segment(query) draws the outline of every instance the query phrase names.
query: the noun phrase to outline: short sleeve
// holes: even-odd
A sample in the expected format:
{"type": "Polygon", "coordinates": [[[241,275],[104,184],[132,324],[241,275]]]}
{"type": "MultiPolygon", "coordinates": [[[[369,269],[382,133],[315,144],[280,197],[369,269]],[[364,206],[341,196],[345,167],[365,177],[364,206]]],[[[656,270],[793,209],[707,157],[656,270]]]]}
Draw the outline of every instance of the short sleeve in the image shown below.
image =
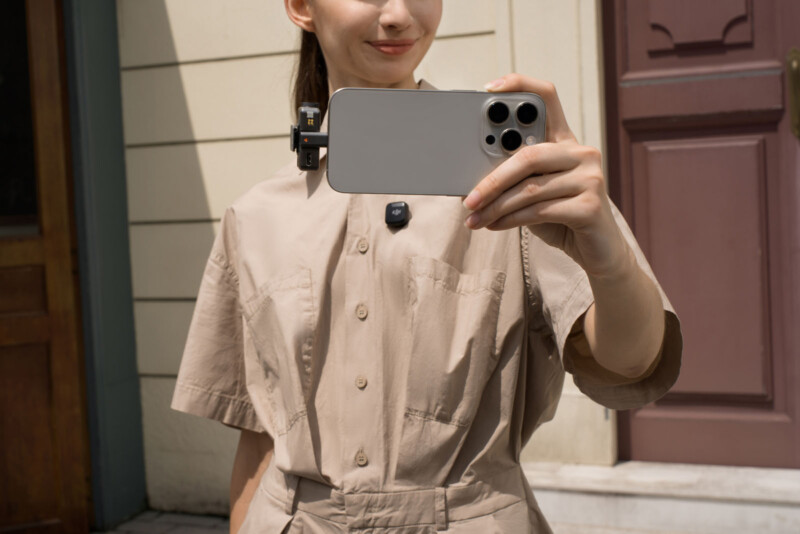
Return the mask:
{"type": "Polygon", "coordinates": [[[550,328],[565,369],[573,375],[576,386],[591,399],[609,408],[621,410],[641,407],[660,398],[672,387],[679,375],[682,347],[682,337],[678,318],[627,224],[618,209],[611,203],[615,219],[624,237],[633,251],[640,267],[655,283],[661,296],[665,319],[665,332],[660,353],[654,364],[641,379],[630,379],[601,367],[594,358],[583,356],[580,349],[581,341],[585,342],[582,332],[582,317],[594,301],[588,278],[582,268],[560,249],[548,244],[524,228],[523,257],[528,264],[525,269],[532,286],[533,299],[537,304],[528,315],[534,322],[538,319],[550,328]]]}
{"type": "Polygon", "coordinates": [[[234,215],[229,208],[225,213],[204,270],[183,354],[171,405],[176,410],[219,421],[228,425],[257,432],[266,431],[259,422],[246,388],[243,339],[243,317],[239,300],[238,277],[235,268],[236,245],[234,215]]]}

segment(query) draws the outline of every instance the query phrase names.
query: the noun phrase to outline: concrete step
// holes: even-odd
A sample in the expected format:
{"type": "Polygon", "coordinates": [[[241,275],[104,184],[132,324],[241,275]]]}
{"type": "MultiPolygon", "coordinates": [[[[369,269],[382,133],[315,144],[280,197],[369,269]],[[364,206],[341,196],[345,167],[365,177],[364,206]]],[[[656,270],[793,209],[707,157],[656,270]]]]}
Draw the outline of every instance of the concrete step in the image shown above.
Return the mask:
{"type": "Polygon", "coordinates": [[[564,523],[555,523],[551,525],[555,534],[677,534],[673,531],[632,529],[618,528],[613,528],[585,525],[579,525],[564,523]]]}
{"type": "Polygon", "coordinates": [[[743,468],[712,466],[627,462],[613,467],[583,466],[556,464],[526,464],[525,471],[541,509],[558,534],[666,534],[796,534],[800,533],[800,470],[743,468]]]}

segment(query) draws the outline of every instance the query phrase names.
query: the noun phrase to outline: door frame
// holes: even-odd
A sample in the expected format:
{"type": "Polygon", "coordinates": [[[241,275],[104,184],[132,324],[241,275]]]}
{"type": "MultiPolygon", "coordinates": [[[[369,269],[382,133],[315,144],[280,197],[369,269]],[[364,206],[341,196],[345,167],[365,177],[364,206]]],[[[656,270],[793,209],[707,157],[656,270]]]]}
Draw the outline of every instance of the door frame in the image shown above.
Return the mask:
{"type": "Polygon", "coordinates": [[[123,131],[116,2],[73,0],[46,0],[52,4],[62,4],[71,142],[71,168],[73,179],[86,380],[87,414],[91,455],[91,492],[93,508],[92,527],[97,530],[109,529],[147,508],[141,405],[135,340],[127,207],[127,195],[123,131]]]}

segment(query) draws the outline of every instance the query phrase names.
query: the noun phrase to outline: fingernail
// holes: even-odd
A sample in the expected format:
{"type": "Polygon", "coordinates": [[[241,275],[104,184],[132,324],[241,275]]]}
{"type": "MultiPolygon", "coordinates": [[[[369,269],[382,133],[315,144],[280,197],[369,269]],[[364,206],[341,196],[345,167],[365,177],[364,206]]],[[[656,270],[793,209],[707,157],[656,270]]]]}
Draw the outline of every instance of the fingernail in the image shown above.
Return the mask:
{"type": "Polygon", "coordinates": [[[488,90],[493,90],[498,89],[504,85],[506,81],[502,78],[489,82],[483,87],[488,90]]]}
{"type": "Polygon", "coordinates": [[[479,190],[473,190],[465,199],[463,203],[464,207],[468,209],[473,209],[477,208],[480,202],[481,196],[479,190]]]}
{"type": "Polygon", "coordinates": [[[480,217],[478,213],[473,213],[467,218],[466,223],[468,227],[472,228],[476,227],[480,220],[480,217]]]}

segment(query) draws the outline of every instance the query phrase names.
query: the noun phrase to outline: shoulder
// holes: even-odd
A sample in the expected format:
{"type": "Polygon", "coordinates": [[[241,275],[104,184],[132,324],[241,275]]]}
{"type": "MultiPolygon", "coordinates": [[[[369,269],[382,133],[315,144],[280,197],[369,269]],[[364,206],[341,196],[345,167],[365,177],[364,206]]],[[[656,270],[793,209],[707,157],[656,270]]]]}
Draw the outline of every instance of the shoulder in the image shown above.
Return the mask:
{"type": "MultiPolygon", "coordinates": [[[[220,222],[222,227],[218,233],[215,246],[222,246],[228,249],[236,244],[239,240],[241,232],[254,225],[258,226],[266,215],[272,213],[276,214],[288,208],[293,209],[292,205],[307,198],[306,173],[301,171],[297,168],[296,164],[293,160],[274,172],[270,177],[255,184],[229,204],[222,214],[220,222]]],[[[227,250],[229,255],[234,251],[227,250]]]]}
{"type": "Polygon", "coordinates": [[[227,211],[240,215],[262,210],[271,205],[297,202],[307,198],[308,189],[307,184],[307,173],[298,169],[293,159],[269,177],[257,183],[237,198],[229,207],[227,211]]]}

